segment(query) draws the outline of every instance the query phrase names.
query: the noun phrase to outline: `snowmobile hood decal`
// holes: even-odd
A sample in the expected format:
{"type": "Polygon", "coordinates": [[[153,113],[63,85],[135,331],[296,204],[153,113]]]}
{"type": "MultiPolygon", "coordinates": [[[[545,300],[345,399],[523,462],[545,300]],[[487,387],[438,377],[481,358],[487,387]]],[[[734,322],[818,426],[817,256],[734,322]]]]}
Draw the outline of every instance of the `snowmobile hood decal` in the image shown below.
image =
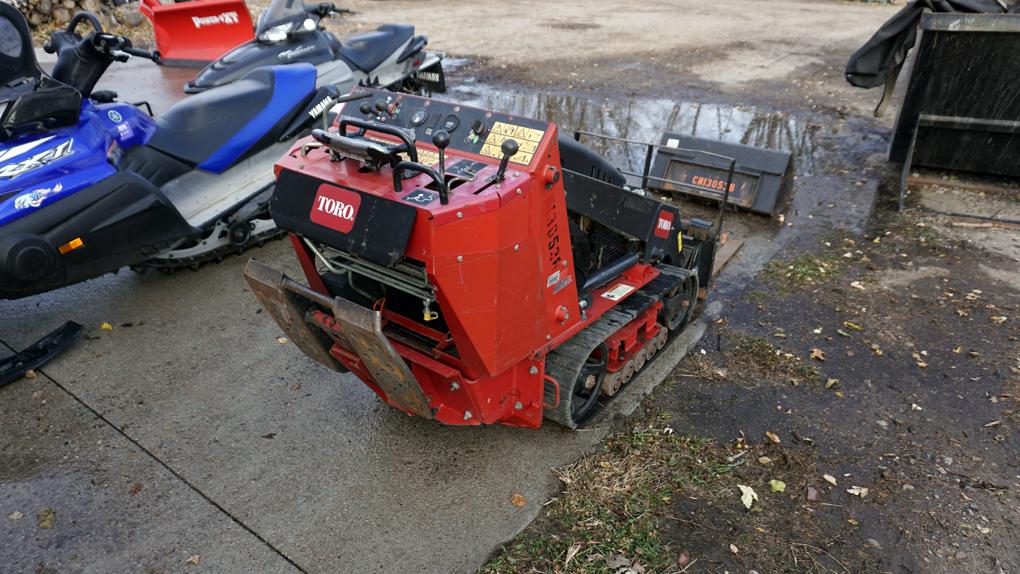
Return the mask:
{"type": "Polygon", "coordinates": [[[73,139],[69,139],[55,147],[44,150],[18,162],[5,164],[0,167],[0,179],[12,179],[21,175],[39,168],[72,154],[73,152],[73,139]]]}
{"type": "Polygon", "coordinates": [[[5,162],[21,155],[48,141],[52,140],[54,136],[48,136],[25,143],[20,144],[0,152],[0,162],[5,162]]]}

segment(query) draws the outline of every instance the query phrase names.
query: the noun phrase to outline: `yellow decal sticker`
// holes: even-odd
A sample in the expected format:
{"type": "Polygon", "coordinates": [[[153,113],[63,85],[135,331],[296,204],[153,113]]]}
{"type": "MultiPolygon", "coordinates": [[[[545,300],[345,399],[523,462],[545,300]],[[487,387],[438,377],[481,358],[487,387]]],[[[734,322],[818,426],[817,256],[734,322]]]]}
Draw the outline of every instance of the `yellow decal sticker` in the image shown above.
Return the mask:
{"type": "Polygon", "coordinates": [[[682,252],[683,250],[683,244],[682,231],[678,231],[677,239],[678,251],[678,252],[682,252]]]}
{"type": "Polygon", "coordinates": [[[479,153],[484,156],[497,159],[501,159],[503,155],[501,148],[502,143],[508,139],[512,139],[518,144],[519,152],[510,159],[514,164],[529,165],[535,153],[545,134],[545,131],[497,121],[491,128],[479,153]]]}

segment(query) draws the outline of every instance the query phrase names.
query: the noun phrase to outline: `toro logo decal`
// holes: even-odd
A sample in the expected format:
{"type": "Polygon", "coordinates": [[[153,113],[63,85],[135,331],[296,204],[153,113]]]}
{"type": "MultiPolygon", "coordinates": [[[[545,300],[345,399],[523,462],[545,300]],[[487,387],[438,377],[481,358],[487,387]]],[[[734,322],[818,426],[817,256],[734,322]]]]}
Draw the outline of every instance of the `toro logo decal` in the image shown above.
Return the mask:
{"type": "Polygon", "coordinates": [[[674,218],[674,214],[667,210],[660,210],[657,219],[654,232],[654,236],[661,239],[667,238],[671,231],[674,218]]]}
{"type": "Polygon", "coordinates": [[[359,194],[323,183],[319,188],[313,202],[310,217],[312,222],[345,234],[349,232],[352,228],[360,206],[361,198],[359,194]]]}

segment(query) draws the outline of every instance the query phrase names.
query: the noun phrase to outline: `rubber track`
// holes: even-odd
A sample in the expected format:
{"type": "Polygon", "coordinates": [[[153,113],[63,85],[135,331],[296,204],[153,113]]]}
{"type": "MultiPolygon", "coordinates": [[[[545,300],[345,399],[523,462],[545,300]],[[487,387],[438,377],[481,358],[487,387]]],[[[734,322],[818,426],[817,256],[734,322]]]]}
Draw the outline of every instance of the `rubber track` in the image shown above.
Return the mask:
{"type": "Polygon", "coordinates": [[[240,247],[228,244],[212,250],[201,255],[173,260],[163,260],[151,259],[131,267],[145,270],[154,269],[166,272],[172,272],[186,267],[196,269],[206,263],[220,260],[231,255],[240,254],[254,247],[260,246],[266,242],[282,237],[286,232],[278,227],[274,229],[252,236],[244,246],[240,247]]]}
{"type": "MultiPolygon", "coordinates": [[[[655,267],[661,272],[659,276],[626,299],[620,305],[606,313],[595,322],[549,353],[546,358],[545,373],[560,385],[560,401],[556,408],[545,410],[544,417],[568,428],[578,428],[570,416],[573,397],[573,390],[585,361],[596,347],[633,320],[643,311],[661,299],[671,288],[690,275],[690,271],[663,264],[655,267]]],[[[544,402],[551,405],[555,400],[555,390],[546,384],[544,402]]],[[[597,406],[589,418],[603,408],[601,404],[597,406]]]]}

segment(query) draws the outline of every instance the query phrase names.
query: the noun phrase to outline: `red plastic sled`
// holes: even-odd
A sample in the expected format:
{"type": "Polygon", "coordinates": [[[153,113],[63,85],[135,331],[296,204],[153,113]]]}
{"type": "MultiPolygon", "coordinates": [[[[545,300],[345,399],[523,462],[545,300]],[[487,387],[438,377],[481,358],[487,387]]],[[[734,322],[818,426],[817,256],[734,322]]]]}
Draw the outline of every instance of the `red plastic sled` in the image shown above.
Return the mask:
{"type": "Polygon", "coordinates": [[[243,0],[194,0],[162,5],[159,0],[140,0],[139,9],[153,24],[157,48],[163,57],[163,64],[181,66],[200,66],[211,62],[239,44],[249,41],[254,37],[253,26],[249,12],[243,0]]]}

